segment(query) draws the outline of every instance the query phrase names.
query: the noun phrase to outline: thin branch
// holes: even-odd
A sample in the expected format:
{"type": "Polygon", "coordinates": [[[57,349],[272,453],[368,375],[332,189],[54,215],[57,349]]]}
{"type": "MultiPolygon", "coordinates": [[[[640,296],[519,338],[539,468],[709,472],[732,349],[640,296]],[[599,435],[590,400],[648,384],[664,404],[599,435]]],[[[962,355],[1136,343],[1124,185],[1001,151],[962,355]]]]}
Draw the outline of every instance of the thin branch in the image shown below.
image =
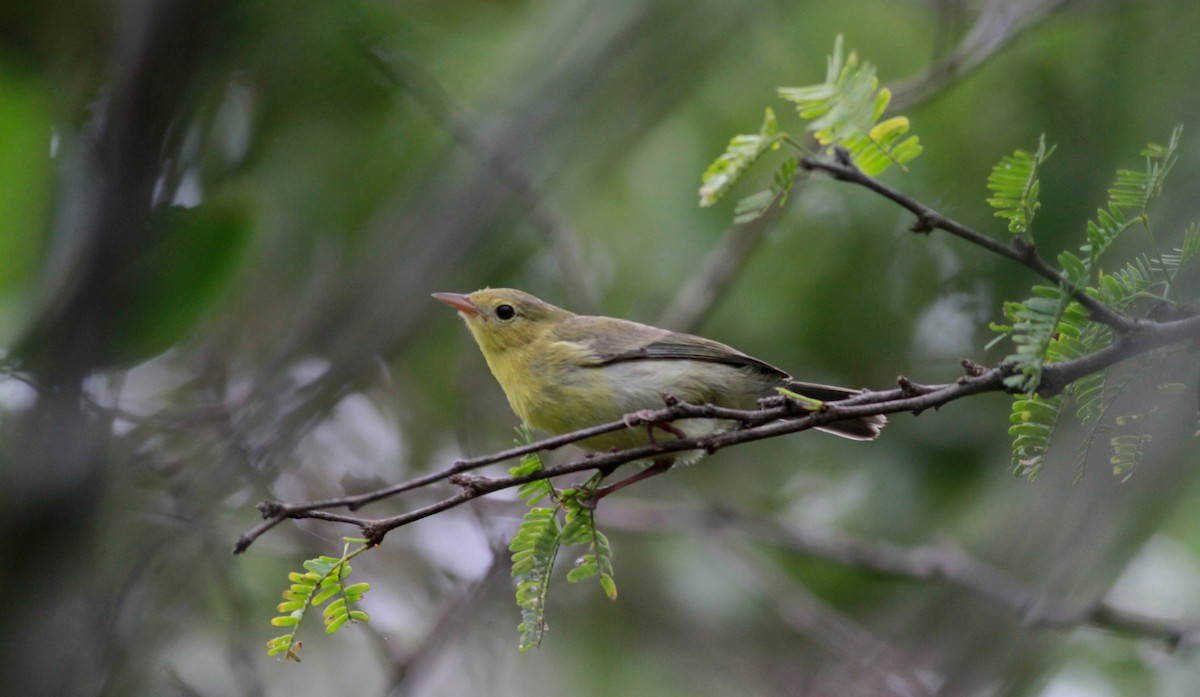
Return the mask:
{"type": "Polygon", "coordinates": [[[1090,295],[1081,287],[1068,280],[1041,257],[1034,245],[1016,236],[1011,244],[1005,244],[987,235],[948,217],[915,199],[862,172],[850,159],[848,152],[838,147],[833,160],[806,158],[800,160],[801,167],[810,171],[823,171],[838,180],[860,185],[896,203],[916,215],[917,221],[911,229],[915,232],[924,233],[939,229],[1029,268],[1044,278],[1063,287],[1070,296],[1088,310],[1092,319],[1109,326],[1119,333],[1138,332],[1146,323],[1121,314],[1090,295]]]}
{"type": "Polygon", "coordinates": [[[829,559],[845,565],[888,575],[925,581],[939,581],[988,599],[1011,610],[1027,624],[1050,628],[1070,628],[1092,626],[1131,636],[1162,639],[1173,645],[1200,641],[1200,623],[1150,617],[1116,608],[1100,599],[1093,601],[1076,601],[1043,594],[1013,579],[999,570],[971,557],[959,549],[944,545],[909,548],[840,535],[836,538],[798,534],[771,521],[736,514],[726,510],[717,514],[745,528],[756,536],[796,552],[829,559]]]}
{"type": "MultiPolygon", "coordinates": [[[[235,554],[244,551],[259,537],[286,519],[317,518],[359,526],[366,538],[378,545],[389,531],[494,492],[586,470],[609,469],[628,463],[677,452],[700,451],[709,453],[738,444],[777,437],[841,421],[882,414],[909,412],[916,414],[971,395],[987,392],[1011,392],[1005,381],[1014,371],[1007,363],[984,371],[971,364],[967,374],[950,384],[921,385],[901,377],[899,388],[877,392],[868,391],[845,400],[826,404],[816,411],[792,401],[772,398],[760,410],[742,410],[674,402],[660,410],[566,434],[470,460],[460,460],[440,471],[370,493],[297,504],[269,501],[258,504],[265,521],[242,535],[235,546],[235,554]],[[693,418],[720,419],[739,423],[739,428],[699,437],[674,440],[603,453],[590,453],[579,459],[521,476],[486,477],[468,474],[470,470],[532,452],[551,450],[594,435],[650,423],[664,423],[693,418]],[[461,489],[456,495],[399,515],[378,520],[326,513],[324,509],[344,507],[353,508],[427,485],[446,479],[461,489]]],[[[1103,349],[1074,360],[1051,364],[1044,367],[1041,394],[1053,394],[1078,378],[1138,355],[1174,344],[1200,341],[1200,315],[1168,322],[1142,322],[1138,334],[1123,335],[1103,349]]]]}

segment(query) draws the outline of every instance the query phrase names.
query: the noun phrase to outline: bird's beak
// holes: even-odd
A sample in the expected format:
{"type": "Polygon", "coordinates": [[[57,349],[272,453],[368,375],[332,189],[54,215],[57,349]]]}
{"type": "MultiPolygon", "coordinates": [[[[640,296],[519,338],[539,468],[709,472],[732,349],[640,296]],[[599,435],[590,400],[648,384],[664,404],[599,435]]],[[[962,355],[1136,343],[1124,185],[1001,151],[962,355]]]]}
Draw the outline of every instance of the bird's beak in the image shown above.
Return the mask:
{"type": "Polygon", "coordinates": [[[481,315],[481,311],[470,299],[468,295],[453,293],[438,292],[432,294],[432,297],[456,309],[461,313],[472,316],[481,315]]]}

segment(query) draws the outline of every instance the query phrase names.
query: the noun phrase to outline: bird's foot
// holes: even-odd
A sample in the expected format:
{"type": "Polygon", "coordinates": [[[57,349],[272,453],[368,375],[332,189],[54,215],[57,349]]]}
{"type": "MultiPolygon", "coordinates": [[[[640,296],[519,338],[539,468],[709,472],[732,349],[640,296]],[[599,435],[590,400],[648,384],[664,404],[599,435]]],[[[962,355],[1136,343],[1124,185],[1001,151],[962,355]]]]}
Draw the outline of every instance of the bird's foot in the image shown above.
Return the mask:
{"type": "Polygon", "coordinates": [[[680,439],[686,438],[686,434],[670,422],[654,421],[655,411],[650,409],[644,409],[623,416],[623,421],[627,427],[634,428],[641,425],[645,425],[649,441],[653,444],[657,444],[654,434],[655,428],[671,434],[680,439]]]}
{"type": "Polygon", "coordinates": [[[612,484],[598,488],[587,504],[593,508],[603,498],[627,486],[668,471],[673,464],[673,459],[656,462],[649,467],[627,478],[612,484]]]}
{"type": "Polygon", "coordinates": [[[622,419],[627,427],[632,428],[645,424],[652,424],[655,411],[650,409],[643,409],[632,413],[625,414],[622,419]]]}

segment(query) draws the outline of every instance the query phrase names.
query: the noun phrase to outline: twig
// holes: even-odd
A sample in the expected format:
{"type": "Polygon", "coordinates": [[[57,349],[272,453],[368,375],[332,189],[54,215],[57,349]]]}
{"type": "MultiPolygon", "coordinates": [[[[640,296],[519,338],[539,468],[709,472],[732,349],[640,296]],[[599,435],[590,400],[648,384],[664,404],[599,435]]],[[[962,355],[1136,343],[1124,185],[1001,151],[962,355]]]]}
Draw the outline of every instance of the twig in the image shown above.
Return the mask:
{"type": "Polygon", "coordinates": [[[1173,645],[1196,642],[1200,637],[1200,623],[1154,618],[1118,609],[1101,600],[1079,601],[1053,597],[1036,591],[958,549],[944,545],[908,548],[841,535],[835,538],[798,534],[773,522],[719,509],[715,516],[730,521],[757,537],[797,552],[829,559],[845,565],[889,575],[928,581],[940,581],[986,598],[1011,610],[1027,624],[1051,628],[1097,627],[1124,634],[1164,640],[1173,645]]]}
{"type": "MultiPolygon", "coordinates": [[[[234,548],[235,554],[245,551],[257,538],[286,519],[316,518],[357,525],[368,539],[377,545],[389,531],[486,495],[528,483],[582,471],[609,468],[670,453],[689,451],[713,452],[734,445],[781,436],[841,421],[874,415],[904,412],[919,413],[967,396],[987,392],[1011,392],[1004,379],[1013,374],[1013,366],[1005,364],[983,371],[974,368],[951,384],[923,385],[904,379],[898,389],[863,393],[842,401],[826,404],[815,412],[791,401],[772,402],[760,410],[739,410],[678,402],[643,416],[643,422],[668,422],[691,418],[717,418],[738,423],[741,427],[696,438],[679,439],[604,453],[596,453],[523,476],[491,477],[468,475],[467,471],[532,452],[549,450],[602,433],[638,426],[638,419],[611,422],[474,459],[461,460],[440,471],[366,494],[295,504],[271,501],[258,505],[265,521],[242,535],[234,548]],[[461,488],[456,495],[399,515],[378,520],[326,513],[323,509],[343,507],[353,508],[446,479],[461,488]]],[[[1053,394],[1083,375],[1104,369],[1136,355],[1174,344],[1200,340],[1200,316],[1166,322],[1143,322],[1139,333],[1121,336],[1106,348],[1074,360],[1047,365],[1043,370],[1041,394],[1053,394]]]]}
{"type": "Polygon", "coordinates": [[[1073,283],[1048,264],[1037,251],[1034,245],[1016,236],[1011,244],[1005,244],[946,216],[915,199],[862,172],[851,160],[848,152],[838,147],[833,160],[806,158],[800,160],[801,167],[810,171],[823,171],[838,180],[860,185],[894,202],[913,213],[918,219],[911,229],[915,232],[924,233],[939,229],[1027,267],[1048,280],[1063,287],[1070,296],[1088,310],[1092,319],[1107,325],[1120,334],[1139,331],[1146,323],[1121,314],[1085,292],[1083,288],[1073,283]]]}

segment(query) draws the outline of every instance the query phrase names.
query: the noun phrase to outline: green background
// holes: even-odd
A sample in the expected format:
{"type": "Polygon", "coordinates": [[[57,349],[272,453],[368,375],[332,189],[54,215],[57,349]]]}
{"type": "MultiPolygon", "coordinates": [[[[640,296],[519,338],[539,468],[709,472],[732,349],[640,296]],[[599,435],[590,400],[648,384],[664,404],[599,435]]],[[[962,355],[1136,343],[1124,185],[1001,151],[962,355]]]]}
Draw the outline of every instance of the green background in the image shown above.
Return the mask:
{"type": "MultiPolygon", "coordinates": [[[[986,37],[1007,19],[1030,24],[981,66],[905,108],[926,154],[886,181],[949,215],[1003,239],[1006,230],[985,203],[988,170],[1004,154],[1035,147],[1041,132],[1058,148],[1043,173],[1037,242],[1048,253],[1078,246],[1118,167],[1140,168],[1139,147],[1185,125],[1180,161],[1153,213],[1159,241],[1170,247],[1197,214],[1200,5],[1190,0],[1147,2],[718,1],[101,3],[13,3],[0,10],[0,340],[20,377],[0,380],[6,667],[12,686],[48,694],[661,695],[787,694],[1190,695],[1200,689],[1197,654],[1090,629],[1029,628],[1014,611],[935,581],[898,580],[770,546],[714,509],[750,512],[807,535],[850,535],[903,546],[954,545],[1034,591],[1080,603],[1100,598],[1155,617],[1200,619],[1195,440],[1118,480],[1100,453],[1079,469],[1069,428],[1041,478],[1030,482],[1010,476],[1007,397],[984,394],[917,417],[897,414],[880,441],[860,445],[811,432],[730,449],[604,500],[597,518],[614,543],[619,601],[557,575],[543,648],[519,655],[505,546],[522,513],[512,496],[497,496],[396,531],[355,565],[373,622],[327,637],[308,627],[299,666],[266,658],[269,621],[288,572],[315,555],[338,552],[350,526],[282,524],[237,558],[229,552],[263,498],[299,501],[359,492],[510,445],[516,420],[459,320],[428,293],[516,286],[567,308],[656,322],[730,232],[734,201],[769,182],[770,166],[753,170],[730,198],[708,210],[696,206],[699,175],[735,133],[756,131],[768,104],[791,133],[803,128],[774,88],[819,82],[837,34],[893,86],[917,79],[988,16],[986,37]],[[55,402],[55,389],[84,377],[92,419],[55,402]],[[123,87],[157,80],[158,98],[126,111],[123,87]],[[146,217],[149,198],[175,207],[146,217]]],[[[1003,300],[1026,297],[1033,275],[947,236],[910,234],[911,216],[865,191],[818,178],[799,185],[731,282],[689,328],[792,371],[800,379],[888,390],[899,374],[929,384],[958,377],[960,356],[994,364],[1006,349],[985,350],[1003,300]]],[[[384,517],[431,501],[450,487],[377,503],[362,512],[384,517]]],[[[1196,388],[1194,355],[1159,370],[1196,388]]]]}

